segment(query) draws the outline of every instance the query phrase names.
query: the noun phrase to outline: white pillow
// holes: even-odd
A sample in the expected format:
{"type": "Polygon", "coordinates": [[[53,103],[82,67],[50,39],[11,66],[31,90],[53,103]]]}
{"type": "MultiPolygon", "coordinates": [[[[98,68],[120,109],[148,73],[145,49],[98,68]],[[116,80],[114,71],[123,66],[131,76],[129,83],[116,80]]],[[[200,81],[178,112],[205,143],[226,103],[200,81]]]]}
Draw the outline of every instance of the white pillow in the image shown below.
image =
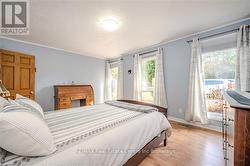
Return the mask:
{"type": "Polygon", "coordinates": [[[45,121],[34,113],[26,110],[29,109],[22,106],[18,106],[13,104],[8,104],[10,105],[4,107],[0,114],[0,147],[12,153],[23,156],[43,156],[48,155],[56,151],[56,149],[52,135],[45,121]],[[13,107],[12,111],[10,107],[13,107]]]}
{"type": "Polygon", "coordinates": [[[8,105],[9,102],[4,98],[0,96],[0,112],[1,112],[4,106],[8,105]]]}
{"type": "Polygon", "coordinates": [[[24,110],[34,113],[41,118],[44,119],[44,118],[40,112],[33,107],[30,106],[26,104],[20,105],[22,104],[20,104],[16,101],[9,98],[8,99],[9,104],[7,106],[6,104],[3,111],[6,112],[13,111],[13,110],[17,111],[21,110],[22,111],[24,110]]]}
{"type": "MultiPolygon", "coordinates": [[[[0,96],[0,113],[2,111],[5,106],[9,104],[7,100],[4,98],[0,96]]],[[[6,155],[6,151],[5,150],[1,148],[1,145],[0,147],[0,163],[2,163],[6,155]]]]}
{"type": "Polygon", "coordinates": [[[42,116],[44,119],[44,113],[42,108],[37,102],[33,100],[23,96],[19,94],[16,94],[16,98],[15,101],[22,105],[26,107],[29,107],[30,109],[38,111],[42,116]]]}

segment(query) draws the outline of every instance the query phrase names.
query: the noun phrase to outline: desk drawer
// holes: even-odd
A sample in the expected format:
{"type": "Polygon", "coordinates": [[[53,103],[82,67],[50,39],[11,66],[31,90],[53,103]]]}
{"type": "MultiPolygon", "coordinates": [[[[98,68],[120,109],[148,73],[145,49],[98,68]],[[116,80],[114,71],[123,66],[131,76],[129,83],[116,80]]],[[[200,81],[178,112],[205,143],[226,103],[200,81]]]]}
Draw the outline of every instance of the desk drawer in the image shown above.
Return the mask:
{"type": "Polygon", "coordinates": [[[59,98],[59,102],[70,102],[70,98],[66,97],[62,98],[59,98]]]}
{"type": "Polygon", "coordinates": [[[59,102],[59,106],[60,110],[62,108],[70,108],[71,106],[71,102],[59,102]]]}
{"type": "Polygon", "coordinates": [[[72,100],[77,100],[86,98],[86,96],[73,96],[69,98],[72,100]]]}

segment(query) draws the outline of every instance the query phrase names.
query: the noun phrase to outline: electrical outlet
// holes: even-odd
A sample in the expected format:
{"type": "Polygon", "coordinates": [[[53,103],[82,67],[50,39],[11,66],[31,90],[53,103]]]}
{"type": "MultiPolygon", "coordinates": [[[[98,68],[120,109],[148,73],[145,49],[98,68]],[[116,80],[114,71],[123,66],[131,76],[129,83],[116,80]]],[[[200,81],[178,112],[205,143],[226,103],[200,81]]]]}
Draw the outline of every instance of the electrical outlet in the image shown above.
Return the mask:
{"type": "Polygon", "coordinates": [[[183,113],[183,112],[182,108],[179,108],[178,111],[179,113],[183,113]]]}

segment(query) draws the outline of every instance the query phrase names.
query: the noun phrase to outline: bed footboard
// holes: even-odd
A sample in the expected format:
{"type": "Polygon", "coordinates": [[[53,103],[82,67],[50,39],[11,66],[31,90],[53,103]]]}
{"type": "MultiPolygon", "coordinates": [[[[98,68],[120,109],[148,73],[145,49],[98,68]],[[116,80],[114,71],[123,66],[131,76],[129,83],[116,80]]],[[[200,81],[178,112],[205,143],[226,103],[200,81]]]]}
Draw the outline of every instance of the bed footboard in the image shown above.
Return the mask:
{"type": "Polygon", "coordinates": [[[156,148],[163,142],[165,147],[167,143],[167,131],[165,130],[161,132],[160,136],[157,136],[153,139],[147,144],[138,152],[126,162],[123,166],[133,166],[138,165],[150,154],[152,150],[156,148]]]}
{"type": "Polygon", "coordinates": [[[144,105],[153,107],[158,109],[159,112],[162,112],[167,118],[167,113],[168,109],[163,107],[158,106],[150,103],[140,102],[142,101],[130,100],[117,100],[119,101],[135,104],[144,105]]]}
{"type": "MultiPolygon", "coordinates": [[[[153,139],[147,144],[138,152],[126,162],[123,166],[132,166],[139,165],[139,163],[143,161],[151,152],[154,149],[158,147],[162,142],[165,147],[167,144],[167,130],[163,130],[159,136],[157,136],[153,139]]],[[[167,117],[167,113],[168,109],[163,107],[158,106],[150,103],[140,102],[142,101],[128,100],[117,100],[120,101],[135,104],[150,106],[158,109],[158,111],[162,113],[167,117]]]]}

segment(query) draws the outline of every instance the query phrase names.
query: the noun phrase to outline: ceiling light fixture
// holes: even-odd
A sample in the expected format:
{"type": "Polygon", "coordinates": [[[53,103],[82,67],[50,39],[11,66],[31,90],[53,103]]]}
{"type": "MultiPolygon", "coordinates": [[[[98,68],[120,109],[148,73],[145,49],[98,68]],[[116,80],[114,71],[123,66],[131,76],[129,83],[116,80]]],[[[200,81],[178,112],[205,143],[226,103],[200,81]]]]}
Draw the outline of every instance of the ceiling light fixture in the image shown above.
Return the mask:
{"type": "Polygon", "coordinates": [[[120,26],[120,22],[116,19],[112,17],[110,17],[108,18],[102,19],[100,22],[101,27],[107,31],[112,32],[117,30],[120,26]]]}

